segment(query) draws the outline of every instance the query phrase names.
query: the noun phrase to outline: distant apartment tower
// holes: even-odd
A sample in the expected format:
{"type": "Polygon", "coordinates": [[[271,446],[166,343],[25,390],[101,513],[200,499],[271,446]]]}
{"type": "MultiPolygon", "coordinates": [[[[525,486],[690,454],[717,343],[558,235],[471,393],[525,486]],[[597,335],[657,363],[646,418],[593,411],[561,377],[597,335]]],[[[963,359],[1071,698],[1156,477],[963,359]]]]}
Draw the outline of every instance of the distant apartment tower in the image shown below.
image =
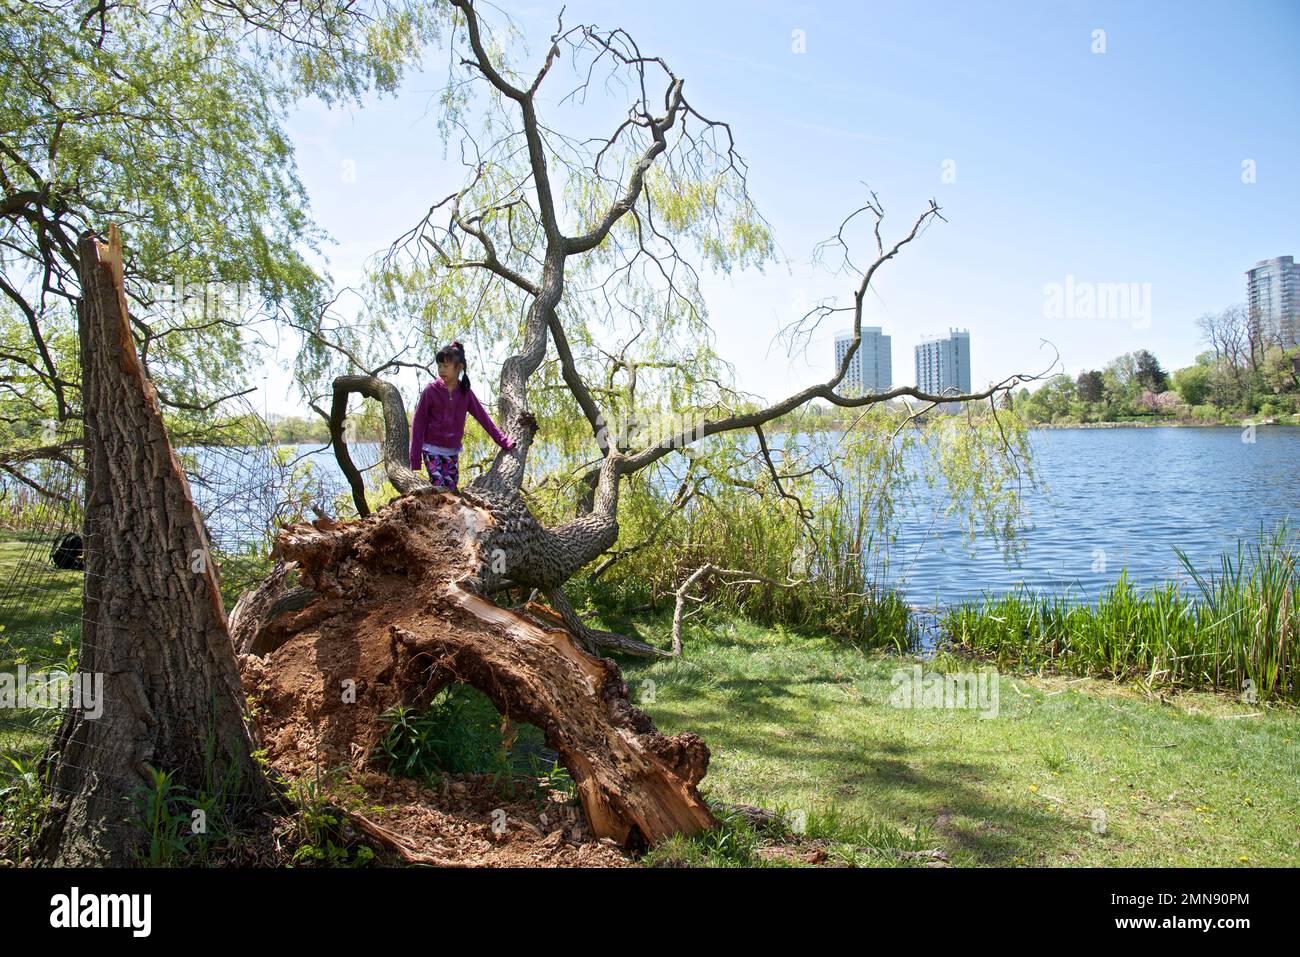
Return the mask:
{"type": "MultiPolygon", "coordinates": [[[[892,386],[891,337],[883,334],[881,327],[864,327],[857,351],[847,370],[841,385],[842,391],[855,390],[863,394],[888,391],[892,386]]],[[[852,335],[849,331],[837,334],[835,341],[835,369],[839,368],[852,341],[852,335]]]]}
{"type": "Polygon", "coordinates": [[[1290,255],[1261,261],[1247,272],[1247,306],[1253,339],[1290,348],[1300,344],[1300,268],[1290,255]]]}
{"type": "Polygon", "coordinates": [[[916,385],[919,390],[928,394],[939,395],[947,393],[969,393],[971,389],[970,354],[970,337],[968,331],[951,329],[947,337],[925,339],[915,347],[915,365],[916,385]]]}

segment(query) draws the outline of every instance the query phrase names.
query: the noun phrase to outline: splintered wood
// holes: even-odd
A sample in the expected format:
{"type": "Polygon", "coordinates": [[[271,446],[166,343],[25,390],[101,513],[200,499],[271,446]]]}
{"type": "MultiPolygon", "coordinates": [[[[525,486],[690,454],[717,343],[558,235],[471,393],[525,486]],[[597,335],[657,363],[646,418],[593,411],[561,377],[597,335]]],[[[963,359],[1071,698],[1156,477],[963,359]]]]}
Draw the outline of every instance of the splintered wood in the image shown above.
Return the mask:
{"type": "Polygon", "coordinates": [[[382,712],[396,705],[420,706],[448,682],[464,682],[484,692],[504,717],[537,726],[573,778],[594,837],[650,846],[674,834],[690,835],[717,825],[696,788],[709,766],[708,746],[693,733],[665,736],[631,702],[616,662],[588,655],[562,628],[549,627],[497,605],[474,590],[482,561],[482,538],[493,522],[492,513],[450,493],[428,492],[404,496],[364,520],[294,526],[281,533],[274,552],[299,578],[298,601],[290,594],[285,573],[274,575],[237,610],[233,634],[248,690],[258,703],[260,728],[273,764],[294,775],[314,766],[365,766],[383,735],[382,712]]]}

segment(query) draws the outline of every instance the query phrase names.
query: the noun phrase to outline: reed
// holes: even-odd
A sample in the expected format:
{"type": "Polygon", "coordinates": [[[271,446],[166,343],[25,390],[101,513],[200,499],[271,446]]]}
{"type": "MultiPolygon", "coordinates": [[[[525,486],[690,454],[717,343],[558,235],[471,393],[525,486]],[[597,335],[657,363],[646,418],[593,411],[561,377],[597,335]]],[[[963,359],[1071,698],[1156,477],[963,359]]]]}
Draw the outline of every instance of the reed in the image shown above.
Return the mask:
{"type": "Polygon", "coordinates": [[[1216,568],[1198,569],[1181,549],[1174,550],[1190,578],[1191,589],[1170,581],[1141,591],[1124,574],[1092,605],[1073,602],[1068,594],[1035,593],[1024,589],[951,608],[941,618],[943,633],[951,644],[996,658],[1000,664],[1033,667],[1049,666],[1068,672],[1142,681],[1147,684],[1242,693],[1244,700],[1300,699],[1300,685],[1297,681],[1300,581],[1296,570],[1300,547],[1295,532],[1284,522],[1270,532],[1262,529],[1254,543],[1239,542],[1234,551],[1222,553],[1216,568]]]}
{"type": "Polygon", "coordinates": [[[883,537],[863,479],[831,489],[790,481],[785,490],[800,497],[812,509],[811,530],[802,523],[792,502],[745,485],[714,482],[684,507],[673,508],[670,493],[641,482],[623,497],[620,515],[620,548],[653,539],[655,546],[631,549],[586,587],[594,599],[624,609],[670,602],[677,585],[704,563],[750,571],[779,582],[799,582],[795,587],[783,588],[755,580],[739,584],[709,579],[694,594],[705,599],[709,613],[721,618],[739,613],[759,623],[827,634],[862,648],[889,648],[908,653],[919,644],[919,632],[907,602],[896,592],[877,584],[885,579],[883,537]]]}

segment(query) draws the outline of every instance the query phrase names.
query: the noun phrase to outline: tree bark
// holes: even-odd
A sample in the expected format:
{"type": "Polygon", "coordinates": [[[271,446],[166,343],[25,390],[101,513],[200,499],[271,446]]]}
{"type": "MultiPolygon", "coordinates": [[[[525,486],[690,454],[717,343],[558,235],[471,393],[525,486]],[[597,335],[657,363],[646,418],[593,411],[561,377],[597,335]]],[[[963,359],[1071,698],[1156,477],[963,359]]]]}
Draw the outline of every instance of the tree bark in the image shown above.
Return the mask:
{"type": "Polygon", "coordinates": [[[77,681],[102,680],[102,715],[70,705],[54,741],[41,762],[53,800],[37,841],[41,857],[51,865],[131,865],[145,836],[135,817],[131,797],[149,782],[148,768],[167,771],[192,795],[214,782],[227,782],[220,804],[232,819],[264,803],[272,791],[254,759],[255,731],[246,719],[245,700],[226,625],[216,568],[210,555],[205,527],[192,499],[185,474],[169,443],[155,390],[143,370],[130,335],[117,230],[111,227],[107,246],[88,234],[81,238],[81,300],[79,304],[87,468],[83,623],[77,681]]]}
{"type": "Polygon", "coordinates": [[[331,440],[340,469],[348,479],[357,513],[363,517],[370,515],[362,476],[352,461],[344,433],[349,396],[354,392],[379,401],[383,410],[385,426],[381,447],[381,457],[387,475],[395,488],[404,493],[431,488],[430,483],[408,465],[409,441],[410,432],[405,407],[396,386],[374,375],[347,375],[336,377],[333,388],[333,399],[328,422],[331,440]]]}

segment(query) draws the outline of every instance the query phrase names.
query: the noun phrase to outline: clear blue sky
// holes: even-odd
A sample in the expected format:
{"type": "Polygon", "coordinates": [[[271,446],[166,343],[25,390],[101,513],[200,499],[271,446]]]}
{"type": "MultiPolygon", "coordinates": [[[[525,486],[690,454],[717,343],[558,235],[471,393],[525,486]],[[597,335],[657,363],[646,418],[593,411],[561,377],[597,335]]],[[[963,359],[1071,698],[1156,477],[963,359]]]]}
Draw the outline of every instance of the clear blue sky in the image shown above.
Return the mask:
{"type": "MultiPolygon", "coordinates": [[[[934,196],[946,217],[879,273],[864,321],[893,336],[894,384],[912,383],[912,347],[922,336],[956,326],[971,329],[974,386],[1016,371],[1038,371],[1049,359],[1039,340],[1052,340],[1071,375],[1138,347],[1152,349],[1168,369],[1188,364],[1201,348],[1193,322],[1200,313],[1244,300],[1244,271],[1262,258],[1300,253],[1300,2],[1037,2],[601,3],[569,0],[564,22],[626,27],[645,51],[666,57],[702,113],[731,122],[750,168],[752,190],[791,266],[711,280],[706,284],[720,353],[734,362],[741,387],[770,398],[827,376],[837,323],[826,324],[801,357],[768,346],[804,301],[851,292],[852,282],[808,267],[811,250],[874,188],[887,209],[886,238],[906,229],[934,196]],[[1082,282],[1151,284],[1149,321],[1054,319],[1044,315],[1044,285],[1082,282]],[[1095,30],[1105,30],[1105,53],[1093,53],[1095,30]],[[1256,182],[1242,182],[1246,160],[1254,161],[1256,182]],[[806,52],[796,52],[795,31],[803,31],[806,52]],[[944,182],[945,160],[955,172],[955,182],[944,182]]],[[[410,76],[400,96],[343,112],[305,103],[289,123],[315,216],[340,242],[328,248],[331,269],[341,283],[355,282],[362,262],[412,225],[431,201],[461,184],[460,167],[443,162],[429,102],[443,72],[443,54],[431,52],[427,73],[410,76]]],[[[505,5],[530,39],[534,59],[544,51],[560,4],[505,5]]],[[[281,374],[271,375],[271,411],[294,408],[281,374]]]]}

